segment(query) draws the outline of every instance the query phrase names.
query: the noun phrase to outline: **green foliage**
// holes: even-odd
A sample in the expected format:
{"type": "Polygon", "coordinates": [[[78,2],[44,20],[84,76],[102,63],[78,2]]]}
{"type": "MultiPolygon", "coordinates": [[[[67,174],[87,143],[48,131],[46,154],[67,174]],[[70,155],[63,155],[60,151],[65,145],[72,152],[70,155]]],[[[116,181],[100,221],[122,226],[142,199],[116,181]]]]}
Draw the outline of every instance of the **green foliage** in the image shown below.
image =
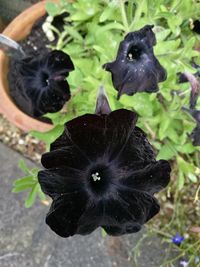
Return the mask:
{"type": "MultiPolygon", "coordinates": [[[[54,48],[62,50],[70,55],[76,68],[67,79],[70,85],[72,96],[66,107],[66,111],[45,115],[51,118],[55,128],[47,133],[31,133],[36,137],[46,142],[47,148],[62,133],[65,122],[85,113],[94,113],[96,94],[98,87],[102,84],[106,89],[112,109],[125,108],[136,111],[140,116],[138,124],[147,134],[154,148],[158,151],[157,158],[171,160],[173,167],[174,182],[171,187],[176,196],[184,192],[184,188],[196,186],[200,172],[200,167],[199,147],[194,147],[188,137],[195,125],[193,119],[180,108],[189,104],[190,84],[177,84],[177,73],[186,71],[195,72],[191,65],[192,58],[200,65],[199,54],[194,48],[200,41],[200,36],[191,31],[192,19],[200,18],[200,1],[190,0],[185,1],[175,0],[131,0],[127,1],[119,0],[79,0],[71,2],[61,0],[59,4],[47,3],[46,7],[49,14],[55,16],[65,11],[69,12],[69,16],[65,20],[64,31],[59,33],[59,40],[54,48]],[[114,59],[120,42],[128,32],[137,30],[146,24],[154,24],[154,30],[157,40],[157,44],[154,49],[155,53],[162,65],[166,68],[168,75],[167,80],[160,84],[160,90],[158,94],[139,93],[132,96],[123,95],[118,102],[116,98],[116,92],[113,88],[110,75],[101,68],[103,64],[114,59]]],[[[35,195],[39,189],[35,171],[15,183],[15,191],[31,189],[27,207],[34,201],[35,195]],[[31,185],[35,183],[35,188],[31,185]]],[[[181,229],[180,222],[176,221],[173,226],[181,229]]],[[[176,200],[174,200],[175,215],[180,216],[176,212],[176,200]]],[[[194,199],[198,199],[198,192],[194,199]]]]}
{"type": "MultiPolygon", "coordinates": [[[[50,146],[51,143],[57,138],[61,135],[64,129],[64,126],[59,124],[58,123],[55,127],[47,132],[43,133],[35,131],[33,131],[31,132],[32,136],[33,136],[45,142],[46,144],[47,150],[49,150],[50,146]]],[[[47,115],[45,116],[52,119],[53,122],[54,120],[54,116],[52,115],[55,115],[57,119],[59,117],[61,120],[62,118],[61,114],[58,114],[54,113],[56,114],[47,115]]]]}
{"type": "MultiPolygon", "coordinates": [[[[159,151],[157,158],[172,159],[178,162],[178,158],[183,158],[185,160],[179,166],[177,177],[182,177],[182,184],[193,181],[184,170],[187,166],[188,160],[195,169],[195,163],[192,159],[194,153],[199,151],[199,148],[193,147],[187,135],[191,132],[195,125],[194,121],[184,112],[180,109],[183,105],[187,106],[189,99],[189,84],[181,85],[177,83],[177,73],[187,71],[193,72],[195,71],[191,66],[191,60],[197,58],[198,52],[194,50],[195,45],[200,41],[199,35],[193,33],[190,28],[191,24],[190,19],[194,19],[200,16],[200,5],[198,1],[160,0],[155,1],[145,0],[140,1],[90,0],[79,0],[72,3],[61,1],[60,4],[47,3],[47,11],[52,15],[62,10],[67,11],[70,13],[66,20],[65,30],[61,33],[56,48],[64,51],[70,54],[74,63],[76,70],[70,74],[68,80],[72,92],[79,90],[67,105],[67,115],[63,114],[62,120],[60,120],[60,112],[53,116],[53,122],[56,127],[77,116],[87,113],[92,113],[94,109],[96,92],[99,86],[103,84],[109,96],[110,103],[113,109],[121,108],[134,109],[141,117],[139,124],[152,139],[151,141],[155,148],[159,151]],[[160,84],[160,94],[156,94],[140,93],[133,96],[122,96],[119,102],[116,99],[116,92],[113,88],[111,80],[110,73],[106,73],[101,67],[105,62],[112,61],[115,57],[119,43],[127,32],[137,30],[146,24],[155,24],[154,31],[157,38],[157,44],[155,47],[155,53],[160,61],[167,70],[168,75],[168,79],[164,82],[160,84]],[[181,94],[173,95],[171,90],[178,90],[181,94]]],[[[51,134],[37,134],[38,137],[49,144],[54,138],[49,138],[51,134]]]]}
{"type": "Polygon", "coordinates": [[[34,168],[30,170],[28,168],[23,160],[22,159],[19,163],[19,167],[25,174],[25,176],[16,180],[13,184],[13,187],[12,192],[17,193],[24,191],[29,191],[29,192],[25,200],[25,207],[27,208],[31,207],[34,203],[36,199],[37,195],[38,195],[41,200],[45,200],[46,198],[44,194],[41,190],[41,188],[37,178],[38,170],[37,168],[34,168]]]}

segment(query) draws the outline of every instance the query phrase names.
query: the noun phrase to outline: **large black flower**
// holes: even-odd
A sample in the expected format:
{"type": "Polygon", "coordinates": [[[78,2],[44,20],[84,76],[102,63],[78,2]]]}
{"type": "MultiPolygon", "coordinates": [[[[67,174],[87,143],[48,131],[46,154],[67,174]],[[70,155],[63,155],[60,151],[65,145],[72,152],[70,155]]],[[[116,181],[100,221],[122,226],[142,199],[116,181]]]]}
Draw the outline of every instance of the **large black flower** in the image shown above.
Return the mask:
{"type": "Polygon", "coordinates": [[[12,66],[13,72],[9,74],[10,86],[10,93],[14,100],[21,110],[33,117],[39,117],[46,113],[51,112],[56,112],[60,110],[63,106],[70,98],[70,93],[69,86],[66,80],[66,78],[69,74],[70,71],[74,70],[74,66],[69,56],[61,51],[54,50],[54,51],[42,55],[37,57],[27,57],[21,60],[12,62],[12,66]]]}
{"type": "Polygon", "coordinates": [[[153,26],[147,25],[138,31],[132,32],[127,34],[124,39],[120,44],[117,55],[116,60],[112,62],[104,64],[103,67],[108,71],[112,72],[112,78],[113,84],[115,88],[118,92],[118,98],[123,94],[133,95],[137,92],[154,92],[158,91],[158,82],[164,81],[166,78],[166,72],[154,55],[153,47],[156,43],[156,39],[154,34],[152,30],[153,26]]]}
{"type": "Polygon", "coordinates": [[[38,176],[39,182],[44,193],[50,196],[53,200],[51,207],[46,218],[46,222],[52,230],[62,237],[67,237],[76,234],[89,234],[99,226],[103,227],[108,234],[113,235],[119,235],[136,232],[140,230],[142,225],[159,212],[159,205],[153,194],[167,186],[170,176],[170,167],[168,162],[164,160],[156,161],[153,150],[147,139],[145,134],[140,128],[136,127],[137,114],[131,111],[122,109],[110,112],[105,98],[101,95],[97,102],[96,114],[87,114],[72,120],[66,123],[64,132],[51,146],[50,152],[46,153],[42,156],[42,164],[46,169],[39,172],[38,176]],[[100,102],[104,105],[100,109],[100,102]]]}

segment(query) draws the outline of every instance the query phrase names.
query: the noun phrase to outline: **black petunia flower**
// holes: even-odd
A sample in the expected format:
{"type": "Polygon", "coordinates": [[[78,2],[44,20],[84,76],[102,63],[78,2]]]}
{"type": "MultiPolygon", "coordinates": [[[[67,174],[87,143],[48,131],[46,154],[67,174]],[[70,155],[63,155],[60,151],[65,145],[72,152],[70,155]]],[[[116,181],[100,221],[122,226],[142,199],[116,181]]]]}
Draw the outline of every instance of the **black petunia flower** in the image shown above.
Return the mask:
{"type": "Polygon", "coordinates": [[[38,176],[39,182],[44,193],[50,196],[53,200],[51,207],[46,218],[46,222],[52,230],[62,237],[68,237],[78,233],[83,235],[91,233],[98,227],[102,227],[110,235],[121,235],[127,233],[133,233],[139,231],[144,224],[159,212],[159,205],[153,194],[167,186],[170,178],[170,167],[168,162],[164,160],[156,161],[152,147],[149,143],[144,132],[140,128],[136,127],[137,114],[128,110],[122,109],[111,112],[106,98],[102,91],[97,101],[96,114],[87,114],[74,119],[66,123],[64,132],[51,146],[50,152],[46,153],[42,156],[42,164],[46,169],[39,172],[38,176]]]}
{"type": "Polygon", "coordinates": [[[147,25],[138,31],[132,32],[127,34],[124,39],[120,44],[117,55],[116,60],[112,62],[104,64],[103,67],[108,71],[112,72],[112,78],[113,84],[115,88],[118,92],[118,99],[123,94],[133,95],[137,92],[154,92],[158,91],[158,83],[164,81],[166,78],[166,73],[165,69],[161,66],[159,62],[156,58],[153,51],[153,47],[156,43],[156,39],[154,34],[152,30],[153,26],[147,25]]]}
{"type": "Polygon", "coordinates": [[[56,112],[60,110],[63,106],[70,98],[70,90],[66,78],[69,74],[70,71],[74,70],[74,66],[69,56],[63,52],[55,50],[49,53],[44,54],[38,57],[27,57],[19,61],[12,62],[14,72],[10,73],[9,77],[10,83],[10,93],[14,100],[21,110],[33,117],[39,117],[46,113],[51,112],[56,112]]]}

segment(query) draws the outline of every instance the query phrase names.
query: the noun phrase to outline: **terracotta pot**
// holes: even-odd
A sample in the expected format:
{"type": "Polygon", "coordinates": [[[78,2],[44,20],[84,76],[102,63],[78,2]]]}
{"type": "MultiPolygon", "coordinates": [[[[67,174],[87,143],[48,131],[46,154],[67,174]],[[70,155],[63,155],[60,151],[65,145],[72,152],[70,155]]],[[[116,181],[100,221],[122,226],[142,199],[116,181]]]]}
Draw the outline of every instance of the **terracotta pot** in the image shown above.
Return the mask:
{"type": "MultiPolygon", "coordinates": [[[[27,132],[28,131],[35,130],[43,132],[47,131],[52,129],[52,125],[39,121],[27,115],[18,108],[15,104],[11,98],[9,94],[9,88],[7,79],[8,67],[8,58],[0,50],[0,113],[4,114],[7,119],[21,129],[27,132]]],[[[45,8],[45,0],[39,3],[32,6],[23,12],[18,16],[7,26],[3,32],[3,34],[11,38],[16,41],[19,41],[25,38],[30,32],[35,22],[46,13],[45,8]]]]}

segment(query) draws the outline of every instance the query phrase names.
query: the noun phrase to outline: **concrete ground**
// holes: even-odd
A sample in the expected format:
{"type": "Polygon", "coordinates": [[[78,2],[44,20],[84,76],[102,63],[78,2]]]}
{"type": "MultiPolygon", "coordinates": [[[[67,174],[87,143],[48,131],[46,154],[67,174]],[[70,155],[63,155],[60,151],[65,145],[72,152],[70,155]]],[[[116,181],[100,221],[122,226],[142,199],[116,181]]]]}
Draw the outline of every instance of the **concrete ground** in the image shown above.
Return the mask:
{"type": "MultiPolygon", "coordinates": [[[[45,206],[38,201],[33,207],[26,209],[23,204],[26,193],[22,193],[16,194],[11,192],[13,181],[23,175],[18,166],[18,161],[24,157],[0,143],[0,267],[132,267],[136,266],[141,267],[153,267],[160,266],[163,259],[166,255],[168,247],[162,244],[158,238],[149,239],[141,246],[140,255],[137,266],[133,260],[133,254],[134,248],[144,235],[144,231],[137,234],[133,234],[120,237],[103,237],[100,229],[88,236],[75,236],[70,238],[64,239],[53,233],[44,222],[46,213],[50,207],[45,206]]],[[[31,168],[35,165],[28,160],[24,159],[31,168]]]]}

